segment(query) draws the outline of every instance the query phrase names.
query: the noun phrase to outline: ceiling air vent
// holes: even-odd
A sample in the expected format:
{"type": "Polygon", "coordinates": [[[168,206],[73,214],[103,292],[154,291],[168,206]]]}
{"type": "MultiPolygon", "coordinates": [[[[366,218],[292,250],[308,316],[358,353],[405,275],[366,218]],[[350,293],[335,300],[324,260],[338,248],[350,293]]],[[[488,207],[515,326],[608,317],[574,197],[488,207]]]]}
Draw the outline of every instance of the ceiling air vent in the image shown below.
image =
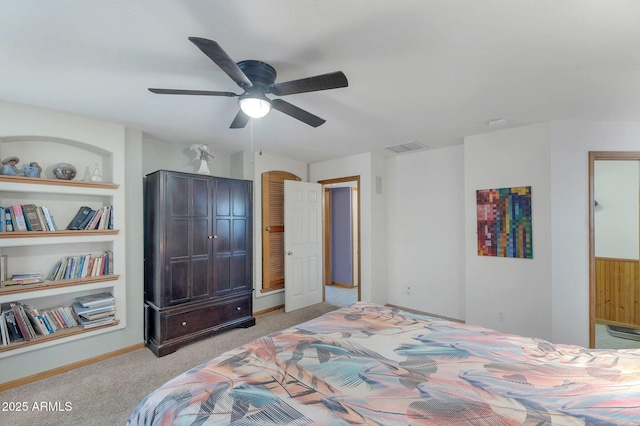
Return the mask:
{"type": "Polygon", "coordinates": [[[402,153],[419,150],[426,149],[426,146],[416,141],[410,141],[405,143],[397,145],[385,147],[385,148],[396,153],[402,153]]]}

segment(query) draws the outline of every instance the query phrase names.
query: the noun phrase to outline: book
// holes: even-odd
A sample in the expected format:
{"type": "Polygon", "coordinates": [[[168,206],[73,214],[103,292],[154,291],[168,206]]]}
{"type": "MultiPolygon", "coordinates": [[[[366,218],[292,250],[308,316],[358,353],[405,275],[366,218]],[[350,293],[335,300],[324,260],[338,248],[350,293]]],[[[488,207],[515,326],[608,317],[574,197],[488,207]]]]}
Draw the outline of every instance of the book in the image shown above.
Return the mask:
{"type": "Polygon", "coordinates": [[[78,297],[74,300],[84,307],[88,307],[102,305],[112,304],[115,300],[112,294],[108,292],[100,292],[102,293],[97,293],[85,296],[78,297]]]}
{"type": "Polygon", "coordinates": [[[74,230],[83,229],[80,226],[87,216],[92,210],[89,206],[81,206],[76,214],[69,224],[66,229],[70,230],[74,230]]]}
{"type": "Polygon", "coordinates": [[[5,322],[7,326],[7,330],[10,343],[20,342],[25,340],[21,333],[19,328],[16,322],[14,313],[11,309],[7,309],[2,311],[2,315],[4,316],[5,322]]]}
{"type": "Polygon", "coordinates": [[[5,232],[10,232],[14,231],[13,222],[12,216],[10,212],[11,209],[5,207],[4,212],[5,228],[5,232]]]}
{"type": "Polygon", "coordinates": [[[62,329],[67,328],[69,327],[65,321],[60,311],[61,308],[57,307],[59,308],[54,308],[50,309],[50,311],[52,318],[54,318],[57,323],[58,327],[62,329]]]}
{"type": "Polygon", "coordinates": [[[63,306],[62,308],[67,315],[69,319],[72,326],[78,326],[79,324],[77,317],[72,307],[70,306],[63,306]]]}
{"type": "Polygon", "coordinates": [[[48,310],[44,310],[41,314],[46,325],[49,329],[51,333],[55,333],[55,332],[58,328],[58,326],[55,321],[51,316],[49,311],[48,310]]]}
{"type": "Polygon", "coordinates": [[[2,345],[7,345],[10,343],[8,333],[7,327],[4,315],[0,315],[0,333],[2,341],[2,345]]]}
{"type": "Polygon", "coordinates": [[[97,228],[101,215],[102,217],[103,210],[99,208],[93,216],[91,220],[87,225],[85,229],[88,230],[92,230],[97,228]]]}
{"type": "Polygon", "coordinates": [[[5,232],[6,223],[4,219],[4,207],[1,207],[0,205],[0,212],[2,212],[2,220],[0,220],[0,232],[5,232]]]}
{"type": "Polygon", "coordinates": [[[38,220],[43,231],[47,231],[48,229],[44,217],[42,213],[42,209],[39,207],[36,208],[36,212],[38,219],[38,220]]]}
{"type": "Polygon", "coordinates": [[[27,273],[22,273],[12,274],[11,277],[13,279],[21,279],[36,278],[40,278],[43,276],[39,273],[35,272],[25,272],[27,273]]]}
{"type": "Polygon", "coordinates": [[[80,229],[84,230],[95,214],[96,212],[97,211],[92,209],[87,215],[80,225],[79,224],[79,229],[80,229]]]}
{"type": "Polygon", "coordinates": [[[58,229],[54,226],[54,225],[51,214],[50,213],[48,209],[44,206],[41,207],[42,213],[43,215],[49,231],[54,231],[58,229]]]}
{"type": "Polygon", "coordinates": [[[12,278],[7,280],[4,283],[5,286],[20,285],[36,284],[45,282],[40,278],[35,278],[15,279],[12,278]]]}
{"type": "Polygon", "coordinates": [[[26,222],[31,231],[42,231],[44,230],[41,225],[40,221],[39,221],[37,212],[38,208],[35,204],[26,204],[21,206],[22,207],[26,222]]]}
{"type": "Polygon", "coordinates": [[[106,262],[105,273],[106,275],[113,274],[114,274],[113,266],[113,253],[111,250],[107,250],[106,252],[105,250],[105,264],[106,262]]]}
{"type": "Polygon", "coordinates": [[[104,318],[110,316],[114,316],[116,311],[115,309],[108,311],[99,313],[91,314],[86,314],[78,315],[82,318],[89,319],[87,320],[92,320],[104,318]]]}
{"type": "Polygon", "coordinates": [[[36,308],[32,306],[26,305],[21,305],[34,330],[36,334],[41,335],[46,335],[51,334],[49,330],[46,326],[42,317],[36,308]]]}
{"type": "Polygon", "coordinates": [[[5,282],[7,279],[7,263],[8,259],[7,255],[1,255],[0,258],[0,288],[5,286],[5,282]]]}
{"type": "Polygon", "coordinates": [[[11,302],[10,305],[12,311],[17,325],[23,338],[28,342],[32,337],[30,333],[26,323],[20,311],[18,306],[15,302],[11,302]]]}
{"type": "Polygon", "coordinates": [[[103,211],[98,224],[97,229],[99,229],[103,230],[107,229],[109,212],[110,212],[110,206],[105,206],[102,208],[102,212],[103,211]]]}
{"type": "Polygon", "coordinates": [[[19,274],[13,274],[10,279],[4,281],[5,286],[15,285],[32,284],[39,283],[43,282],[41,273],[21,273],[19,274]]]}
{"type": "Polygon", "coordinates": [[[105,325],[111,324],[115,321],[115,317],[113,316],[103,318],[94,320],[89,320],[84,318],[80,318],[80,324],[83,329],[91,328],[100,326],[105,325]]]}
{"type": "Polygon", "coordinates": [[[12,215],[12,221],[15,217],[14,223],[16,231],[28,231],[21,204],[16,204],[11,207],[12,215]]]}
{"type": "Polygon", "coordinates": [[[116,305],[112,303],[104,305],[92,306],[88,307],[84,307],[77,302],[74,302],[72,306],[73,310],[74,310],[75,314],[82,316],[86,315],[102,313],[114,310],[116,305]]]}
{"type": "Polygon", "coordinates": [[[113,206],[110,206],[110,212],[109,219],[107,227],[107,229],[111,230],[114,229],[113,224],[113,206]]]}

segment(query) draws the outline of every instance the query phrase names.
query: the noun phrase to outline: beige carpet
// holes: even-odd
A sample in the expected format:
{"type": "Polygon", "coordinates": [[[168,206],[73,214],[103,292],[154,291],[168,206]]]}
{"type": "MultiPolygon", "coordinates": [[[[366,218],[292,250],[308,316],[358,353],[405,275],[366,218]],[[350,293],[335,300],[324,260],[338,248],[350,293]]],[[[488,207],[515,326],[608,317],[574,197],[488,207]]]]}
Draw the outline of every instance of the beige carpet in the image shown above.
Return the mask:
{"type": "Polygon", "coordinates": [[[157,387],[173,377],[222,353],[266,334],[304,322],[338,308],[326,302],[289,313],[279,310],[256,317],[256,326],[246,329],[235,329],[181,348],[177,352],[157,359],[151,351],[145,348],[49,378],[0,393],[1,408],[11,402],[25,402],[28,410],[20,412],[0,410],[0,424],[16,426],[20,425],[39,426],[80,425],[87,426],[124,425],[138,402],[157,387]],[[42,401],[49,408],[45,411],[35,410],[34,405],[39,407],[42,401]]]}

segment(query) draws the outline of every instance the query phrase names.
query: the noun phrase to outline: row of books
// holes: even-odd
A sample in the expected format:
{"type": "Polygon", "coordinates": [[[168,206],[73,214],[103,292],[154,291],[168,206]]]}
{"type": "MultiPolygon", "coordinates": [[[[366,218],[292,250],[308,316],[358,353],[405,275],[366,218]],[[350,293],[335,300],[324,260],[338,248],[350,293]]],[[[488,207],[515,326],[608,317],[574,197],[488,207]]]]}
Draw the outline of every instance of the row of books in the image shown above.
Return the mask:
{"type": "Polygon", "coordinates": [[[2,212],[3,220],[0,220],[0,232],[25,231],[54,231],[58,229],[53,216],[45,206],[37,206],[34,204],[17,204],[7,207],[0,207],[0,212],[2,212]]]}
{"type": "Polygon", "coordinates": [[[108,205],[96,210],[92,209],[88,206],[81,206],[76,214],[69,224],[66,229],[71,230],[93,230],[95,229],[100,230],[113,229],[112,205],[108,205]]]}
{"type": "Polygon", "coordinates": [[[102,255],[95,257],[90,254],[82,256],[72,256],[64,257],[56,263],[49,274],[48,279],[52,281],[81,278],[85,277],[107,275],[113,274],[113,252],[107,249],[102,255]]]}
{"type": "Polygon", "coordinates": [[[63,306],[47,309],[40,311],[34,307],[16,302],[2,305],[2,314],[0,317],[0,332],[2,336],[2,345],[31,340],[38,335],[46,335],[55,333],[58,330],[78,326],[79,323],[71,306],[63,306]]]}
{"type": "Polygon", "coordinates": [[[0,330],[2,345],[32,340],[35,336],[53,334],[58,330],[78,326],[84,329],[115,323],[115,300],[111,293],[104,292],[76,298],[71,306],[62,306],[38,311],[35,307],[15,302],[6,303],[1,305],[0,330]]]}

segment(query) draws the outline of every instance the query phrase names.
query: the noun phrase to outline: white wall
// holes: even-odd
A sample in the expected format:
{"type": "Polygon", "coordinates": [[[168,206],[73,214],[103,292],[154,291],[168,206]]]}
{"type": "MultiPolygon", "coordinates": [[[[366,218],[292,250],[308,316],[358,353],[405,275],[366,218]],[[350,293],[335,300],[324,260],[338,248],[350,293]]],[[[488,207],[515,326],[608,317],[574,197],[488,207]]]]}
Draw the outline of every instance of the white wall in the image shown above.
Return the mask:
{"type": "Polygon", "coordinates": [[[551,172],[553,231],[551,235],[553,256],[552,273],[553,290],[552,297],[553,341],[571,343],[588,346],[589,342],[589,280],[588,155],[589,151],[640,151],[640,122],[554,122],[550,124],[551,148],[551,172]]]}
{"type": "Polygon", "coordinates": [[[386,185],[386,170],[384,158],[373,153],[368,153],[312,164],[309,168],[309,182],[352,176],[360,176],[361,208],[361,299],[377,303],[387,303],[387,286],[386,229],[386,207],[385,203],[386,185]],[[381,193],[377,193],[375,184],[377,176],[381,182],[381,193]]]}
{"type": "MultiPolygon", "coordinates": [[[[158,170],[167,170],[191,173],[195,173],[199,170],[200,163],[199,159],[194,161],[196,153],[190,149],[190,145],[188,146],[161,141],[143,133],[142,150],[143,148],[142,168],[143,176],[158,170]]],[[[211,175],[222,177],[231,177],[230,164],[230,155],[225,153],[216,151],[213,145],[209,145],[209,152],[216,158],[209,160],[208,164],[211,175]]]]}
{"type": "Polygon", "coordinates": [[[639,244],[639,227],[640,161],[606,160],[597,160],[594,165],[594,194],[598,204],[594,213],[595,256],[613,258],[638,260],[639,244]]]}
{"type": "Polygon", "coordinates": [[[551,270],[551,202],[549,124],[539,124],[466,137],[464,145],[466,273],[466,321],[506,332],[551,339],[552,335],[551,313],[552,295],[551,270]],[[533,259],[525,259],[477,256],[476,190],[502,187],[531,186],[532,196],[533,236],[533,259]],[[498,311],[504,312],[505,322],[498,321],[498,311]]]}
{"type": "Polygon", "coordinates": [[[518,334],[537,336],[558,342],[589,346],[589,252],[588,179],[589,151],[640,151],[640,123],[582,122],[552,122],[494,132],[465,138],[466,256],[466,283],[467,321],[518,334]],[[532,185],[533,233],[534,260],[481,257],[476,256],[474,190],[519,185],[532,185]],[[507,321],[503,323],[497,321],[497,310],[505,311],[507,321]]]}
{"type": "Polygon", "coordinates": [[[464,286],[465,282],[464,215],[464,153],[463,144],[454,147],[394,156],[387,159],[388,175],[387,199],[388,227],[388,299],[391,304],[447,317],[465,320],[465,309],[464,286]]]}

